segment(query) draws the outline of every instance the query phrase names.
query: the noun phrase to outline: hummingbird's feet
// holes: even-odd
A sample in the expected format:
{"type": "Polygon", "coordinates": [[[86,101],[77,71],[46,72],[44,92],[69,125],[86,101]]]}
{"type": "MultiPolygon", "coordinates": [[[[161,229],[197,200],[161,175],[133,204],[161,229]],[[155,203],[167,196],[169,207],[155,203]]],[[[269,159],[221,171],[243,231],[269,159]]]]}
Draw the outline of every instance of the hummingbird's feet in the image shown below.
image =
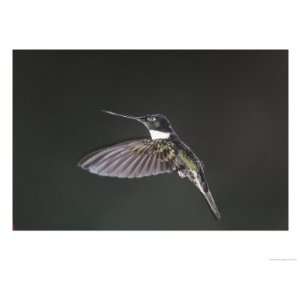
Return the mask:
{"type": "Polygon", "coordinates": [[[180,178],[185,178],[186,176],[185,172],[182,170],[178,170],[178,174],[180,178]]]}

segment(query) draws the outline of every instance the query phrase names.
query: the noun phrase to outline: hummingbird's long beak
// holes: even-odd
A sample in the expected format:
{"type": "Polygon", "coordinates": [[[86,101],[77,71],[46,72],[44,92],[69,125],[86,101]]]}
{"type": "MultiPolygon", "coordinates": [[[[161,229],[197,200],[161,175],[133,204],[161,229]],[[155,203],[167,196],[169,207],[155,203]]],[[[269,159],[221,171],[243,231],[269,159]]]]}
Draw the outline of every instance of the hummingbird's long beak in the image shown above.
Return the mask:
{"type": "Polygon", "coordinates": [[[126,118],[131,119],[133,119],[141,122],[142,117],[141,119],[141,117],[137,117],[133,116],[120,114],[113,112],[105,110],[102,110],[102,112],[112,115],[126,118]]]}

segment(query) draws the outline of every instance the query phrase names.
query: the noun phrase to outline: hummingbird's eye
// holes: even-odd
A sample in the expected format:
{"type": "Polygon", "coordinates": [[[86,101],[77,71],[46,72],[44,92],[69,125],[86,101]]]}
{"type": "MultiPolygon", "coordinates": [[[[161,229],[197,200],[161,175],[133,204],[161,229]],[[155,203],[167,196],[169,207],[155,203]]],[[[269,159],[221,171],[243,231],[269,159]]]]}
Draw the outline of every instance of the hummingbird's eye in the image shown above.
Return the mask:
{"type": "Polygon", "coordinates": [[[155,122],[156,121],[156,117],[151,116],[146,119],[150,122],[155,122]]]}

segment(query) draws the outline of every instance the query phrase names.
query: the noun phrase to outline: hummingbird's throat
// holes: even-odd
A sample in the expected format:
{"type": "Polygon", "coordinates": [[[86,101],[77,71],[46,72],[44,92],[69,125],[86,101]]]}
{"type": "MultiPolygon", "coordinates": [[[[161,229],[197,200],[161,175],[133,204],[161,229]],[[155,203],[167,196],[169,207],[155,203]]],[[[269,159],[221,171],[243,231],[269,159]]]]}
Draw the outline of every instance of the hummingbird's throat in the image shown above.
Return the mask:
{"type": "Polygon", "coordinates": [[[168,139],[170,137],[170,133],[168,132],[159,131],[155,130],[149,130],[150,132],[151,137],[153,140],[158,139],[168,139]]]}

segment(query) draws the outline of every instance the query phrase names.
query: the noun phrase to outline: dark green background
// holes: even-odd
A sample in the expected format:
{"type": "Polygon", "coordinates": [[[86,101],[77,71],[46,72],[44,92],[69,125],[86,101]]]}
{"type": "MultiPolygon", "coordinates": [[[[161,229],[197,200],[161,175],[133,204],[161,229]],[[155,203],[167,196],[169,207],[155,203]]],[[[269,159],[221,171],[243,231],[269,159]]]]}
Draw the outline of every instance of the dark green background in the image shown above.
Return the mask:
{"type": "Polygon", "coordinates": [[[284,50],[272,51],[24,51],[18,50],[13,52],[13,148],[14,159],[13,166],[13,223],[15,229],[172,229],[259,230],[288,230],[288,52],[284,50]],[[82,156],[97,148],[132,138],[147,136],[147,131],[142,125],[133,121],[114,117],[101,113],[101,109],[133,114],[162,113],[168,116],[178,134],[198,155],[205,163],[208,181],[222,214],[222,219],[218,222],[211,214],[200,192],[190,183],[174,174],[132,180],[100,177],[88,173],[75,166],[82,156]]]}

